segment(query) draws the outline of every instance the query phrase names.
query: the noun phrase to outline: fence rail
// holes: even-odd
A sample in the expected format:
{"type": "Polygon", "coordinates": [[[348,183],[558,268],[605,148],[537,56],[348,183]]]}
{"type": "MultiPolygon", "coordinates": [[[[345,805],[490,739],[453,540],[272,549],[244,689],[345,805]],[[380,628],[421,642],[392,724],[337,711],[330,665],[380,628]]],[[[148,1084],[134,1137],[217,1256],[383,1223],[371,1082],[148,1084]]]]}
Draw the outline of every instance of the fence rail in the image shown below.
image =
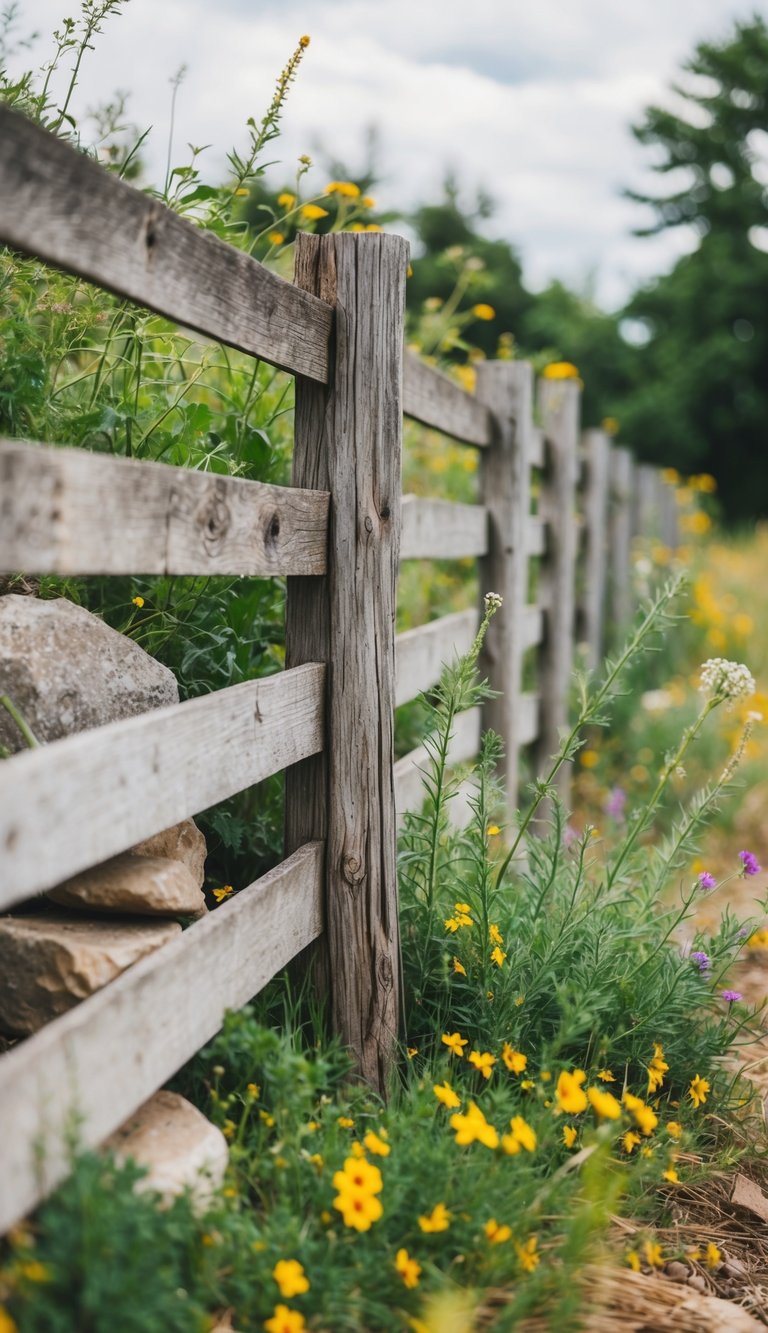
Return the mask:
{"type": "Polygon", "coordinates": [[[296,375],[293,485],[285,487],[19,441],[0,440],[0,571],[63,574],[209,574],[287,576],[286,671],[16,754],[0,764],[0,906],[6,909],[283,769],[286,773],[285,862],[0,1060],[1,1232],[67,1173],[65,1130],[74,1108],[81,1114],[83,1146],[99,1144],[219,1028],[225,1009],[240,1006],[310,943],[335,1027],[354,1055],[360,1074],[382,1092],[395,1047],[400,988],[395,828],[422,800],[423,745],[393,764],[393,709],[435,686],[443,662],[471,646],[479,620],[472,608],[394,636],[398,560],[478,558],[481,586],[505,599],[484,643],[481,666],[497,696],[457,717],[449,760],[470,763],[488,726],[502,735],[509,816],[513,820],[523,763],[543,764],[564,722],[576,636],[585,637],[594,663],[603,651],[606,625],[632,612],[630,545],[633,533],[650,528],[670,545],[676,540],[674,499],[654,468],[635,471],[631,456],[598,431],[579,436],[579,390],[575,382],[541,382],[535,420],[533,370],[524,362],[481,363],[474,396],[403,348],[406,245],[398,236],[340,234],[298,238],[295,283],[284,281],[14,113],[0,107],[0,241],[296,375]],[[481,452],[478,504],[401,495],[400,456],[403,414],[481,452]]]}

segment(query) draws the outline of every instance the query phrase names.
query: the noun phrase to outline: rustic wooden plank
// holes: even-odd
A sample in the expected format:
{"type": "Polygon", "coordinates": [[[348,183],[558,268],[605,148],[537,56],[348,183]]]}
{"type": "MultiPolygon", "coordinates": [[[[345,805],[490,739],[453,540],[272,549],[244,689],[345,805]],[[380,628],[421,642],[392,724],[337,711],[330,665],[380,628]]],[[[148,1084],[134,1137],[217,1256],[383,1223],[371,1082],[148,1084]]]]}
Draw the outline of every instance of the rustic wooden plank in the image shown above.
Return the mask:
{"type": "Polygon", "coordinates": [[[447,615],[429,623],[401,633],[396,637],[396,691],[395,702],[397,706],[408,702],[437,683],[446,664],[469,651],[478,628],[478,613],[474,609],[447,615]]]}
{"type": "Polygon", "coordinates": [[[540,557],[546,554],[547,548],[548,524],[539,517],[531,517],[527,519],[525,549],[526,555],[540,557]]]}
{"type": "Polygon", "coordinates": [[[328,306],[269,271],[250,256],[200,230],[153,198],[126,184],[90,158],[8,108],[0,107],[0,242],[66,270],[198,332],[263,359],[280,368],[323,382],[327,380],[333,315],[328,306]]]}
{"type": "Polygon", "coordinates": [[[298,380],[293,483],[331,491],[328,576],[313,587],[308,580],[289,580],[286,657],[291,665],[310,659],[329,663],[327,769],[318,764],[303,765],[287,776],[286,840],[288,848],[327,832],[326,896],[327,980],[333,1025],[353,1054],[359,1074],[384,1095],[395,1053],[399,1014],[399,941],[393,765],[393,718],[395,694],[394,626],[399,542],[404,302],[408,247],[402,237],[337,233],[319,237],[301,236],[297,250],[297,282],[335,304],[336,332],[333,372],[327,393],[298,380]]]}
{"type": "Polygon", "coordinates": [[[541,427],[531,427],[530,462],[532,467],[541,468],[545,466],[546,448],[546,442],[544,434],[541,427]]]}
{"type": "Polygon", "coordinates": [[[67,574],[316,575],[325,571],[329,494],[295,489],[74,449],[60,449],[0,439],[0,572],[67,574]]]}
{"type": "Polygon", "coordinates": [[[492,416],[484,405],[441,372],[421,360],[413,352],[406,352],[404,359],[404,411],[406,415],[461,442],[481,447],[487,446],[492,442],[494,425],[492,416]]]}
{"type": "Polygon", "coordinates": [[[402,500],[402,516],[401,559],[452,559],[469,558],[484,555],[487,549],[487,511],[484,506],[462,504],[450,501],[406,495],[402,500]]]}
{"type": "MultiPolygon", "coordinates": [[[[560,729],[567,724],[575,623],[576,507],[575,501],[579,420],[579,386],[576,382],[541,379],[539,386],[539,404],[543,428],[547,443],[547,465],[543,474],[539,509],[542,519],[549,524],[549,543],[540,571],[540,603],[547,606],[545,637],[539,653],[539,674],[541,701],[540,727],[536,751],[536,763],[539,774],[546,771],[550,757],[558,750],[560,729]]],[[[560,770],[558,785],[561,796],[567,802],[570,773],[567,765],[560,770]]]]}
{"type": "Polygon", "coordinates": [[[631,512],[633,459],[627,447],[612,446],[610,460],[609,560],[610,564],[609,605],[613,637],[622,637],[631,618],[633,610],[632,600],[631,567],[632,517],[631,512]]]}
{"type": "Polygon", "coordinates": [[[660,499],[660,522],[662,542],[672,550],[676,549],[680,543],[679,538],[679,513],[674,486],[665,482],[659,473],[661,482],[660,499]]]}
{"type": "Polygon", "coordinates": [[[227,1010],[240,1008],[300,951],[321,933],[323,849],[317,842],[302,848],[286,861],[42,1031],[0,1058],[0,1179],[0,1234],[13,1224],[70,1172],[72,1161],[68,1145],[72,1124],[76,1122],[79,1147],[94,1148],[220,1029],[227,1010]]]}
{"type": "Polygon", "coordinates": [[[592,429],[583,433],[586,472],[582,493],[585,539],[582,567],[581,614],[579,638],[587,644],[589,665],[594,669],[601,664],[605,650],[604,624],[608,566],[608,513],[610,440],[604,431],[592,429]]]}
{"type": "Polygon", "coordinates": [[[632,500],[632,535],[648,540],[654,538],[658,539],[660,534],[659,492],[657,487],[658,469],[650,464],[637,464],[635,468],[635,481],[632,500]]]}
{"type": "Polygon", "coordinates": [[[323,745],[324,666],[308,664],[272,677],[252,681],[59,740],[46,746],[14,755],[0,763],[0,907],[9,906],[101,861],[318,751],[323,745]]]}
{"type": "MultiPolygon", "coordinates": [[[[423,775],[429,764],[429,754],[424,746],[419,746],[396,762],[394,767],[395,797],[399,827],[406,812],[420,810],[424,800],[423,775]]],[[[479,707],[459,714],[456,718],[448,753],[448,764],[452,767],[472,761],[478,755],[482,725],[482,713],[479,707]]]]}
{"type": "Polygon", "coordinates": [[[504,744],[499,774],[506,794],[507,822],[513,823],[518,803],[522,676],[525,649],[524,620],[527,599],[532,526],[541,523],[530,518],[531,438],[533,427],[533,372],[530,364],[520,361],[480,362],[477,368],[477,396],[490,408],[499,426],[497,438],[481,457],[481,496],[489,515],[489,547],[481,568],[481,595],[491,590],[503,596],[502,607],[491,621],[482,649],[480,668],[497,696],[486,701],[483,710],[483,727],[499,733],[504,744]]]}
{"type": "Polygon", "coordinates": [[[520,640],[523,651],[539,645],[542,641],[544,633],[544,613],[541,607],[536,605],[526,605],[523,610],[522,621],[520,635],[520,640]]]}
{"type": "Polygon", "coordinates": [[[539,731],[540,696],[533,692],[525,692],[520,699],[520,710],[519,739],[521,746],[530,744],[537,738],[539,731]]]}

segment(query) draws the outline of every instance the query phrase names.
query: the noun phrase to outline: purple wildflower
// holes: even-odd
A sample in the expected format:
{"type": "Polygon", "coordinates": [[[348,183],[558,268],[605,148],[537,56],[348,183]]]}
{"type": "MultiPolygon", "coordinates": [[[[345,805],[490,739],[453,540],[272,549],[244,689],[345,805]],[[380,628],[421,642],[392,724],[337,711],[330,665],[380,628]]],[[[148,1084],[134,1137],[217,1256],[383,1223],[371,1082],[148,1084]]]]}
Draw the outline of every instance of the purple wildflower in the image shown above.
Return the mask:
{"type": "Polygon", "coordinates": [[[721,992],[722,998],[729,1003],[741,1001],[743,997],[741,992],[726,989],[721,992]]]}
{"type": "Polygon", "coordinates": [[[742,869],[741,873],[743,877],[752,876],[760,872],[761,868],[754,854],[747,850],[743,850],[738,853],[739,859],[742,863],[742,869]]]}
{"type": "Polygon", "coordinates": [[[562,839],[565,849],[569,849],[578,841],[580,836],[577,829],[569,823],[565,827],[562,839]]]}
{"type": "Polygon", "coordinates": [[[740,941],[743,941],[749,936],[750,932],[747,927],[742,927],[738,930],[736,938],[740,941]]]}
{"type": "Polygon", "coordinates": [[[704,871],[698,875],[698,882],[700,889],[707,890],[713,889],[716,885],[716,879],[710,872],[704,871]]]}
{"type": "Polygon", "coordinates": [[[697,963],[700,972],[707,971],[711,966],[711,960],[705,951],[693,951],[690,955],[691,959],[697,963]]]}
{"type": "Polygon", "coordinates": [[[609,793],[604,806],[605,813],[610,817],[620,821],[624,819],[624,809],[627,799],[626,792],[620,787],[614,786],[609,793]]]}

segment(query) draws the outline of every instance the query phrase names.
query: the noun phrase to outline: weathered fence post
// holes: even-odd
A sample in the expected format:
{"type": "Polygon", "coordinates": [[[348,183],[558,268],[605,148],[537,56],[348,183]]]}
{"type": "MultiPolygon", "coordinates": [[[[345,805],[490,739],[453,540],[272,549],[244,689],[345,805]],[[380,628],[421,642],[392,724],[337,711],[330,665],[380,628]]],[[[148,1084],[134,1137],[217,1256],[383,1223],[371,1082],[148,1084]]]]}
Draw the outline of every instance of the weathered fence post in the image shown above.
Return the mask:
{"type": "MultiPolygon", "coordinates": [[[[547,527],[547,543],[540,570],[538,601],[545,611],[545,632],[539,655],[541,704],[539,732],[536,749],[537,773],[544,774],[550,758],[559,748],[560,730],[568,721],[568,700],[571,681],[575,619],[575,571],[577,548],[577,525],[575,505],[577,477],[580,387],[575,381],[541,379],[539,386],[539,405],[545,442],[545,456],[539,512],[547,527]]],[[[570,782],[570,770],[565,766],[560,770],[558,789],[563,800],[567,802],[570,782]]]]}
{"type": "Polygon", "coordinates": [[[501,773],[506,789],[509,821],[513,820],[518,803],[519,757],[522,741],[521,718],[524,656],[526,651],[525,612],[528,596],[528,535],[530,508],[531,444],[533,425],[533,371],[529,363],[518,361],[480,362],[477,367],[477,397],[493,412],[498,433],[490,446],[481,451],[481,499],[489,513],[489,547],[481,565],[481,597],[491,590],[503,596],[503,607],[490,623],[479,667],[499,696],[485,702],[482,725],[499,733],[505,745],[501,773]]]}
{"type": "Polygon", "coordinates": [[[607,578],[608,495],[610,440],[603,430],[591,429],[583,432],[584,472],[582,495],[584,526],[584,549],[582,566],[581,621],[579,636],[587,645],[589,666],[593,669],[599,667],[605,652],[604,625],[607,578]]]}
{"type": "Polygon", "coordinates": [[[631,492],[633,462],[630,450],[626,447],[614,446],[611,452],[610,481],[611,501],[609,525],[610,529],[609,548],[610,570],[610,603],[611,635],[614,639],[617,633],[621,638],[629,623],[632,613],[631,554],[632,523],[631,492]]]}
{"type": "Polygon", "coordinates": [[[659,512],[656,482],[658,475],[657,469],[652,464],[637,464],[635,468],[635,480],[632,511],[632,535],[644,539],[659,536],[659,512]]]}
{"type": "Polygon", "coordinates": [[[660,474],[660,516],[661,538],[663,543],[672,550],[676,549],[679,544],[679,518],[676,491],[674,485],[666,482],[662,474],[660,474]]]}
{"type": "Polygon", "coordinates": [[[286,783],[286,852],[318,837],[326,840],[325,976],[334,1028],[351,1050],[361,1077],[384,1093],[397,1034],[399,1003],[399,951],[393,768],[393,719],[395,692],[394,634],[401,492],[403,313],[408,247],[403,238],[386,235],[332,234],[297,238],[296,283],[328,301],[335,309],[335,343],[328,387],[297,378],[293,484],[330,491],[328,570],[324,579],[294,578],[287,581],[286,666],[314,660],[327,662],[326,753],[288,769],[286,783]]]}

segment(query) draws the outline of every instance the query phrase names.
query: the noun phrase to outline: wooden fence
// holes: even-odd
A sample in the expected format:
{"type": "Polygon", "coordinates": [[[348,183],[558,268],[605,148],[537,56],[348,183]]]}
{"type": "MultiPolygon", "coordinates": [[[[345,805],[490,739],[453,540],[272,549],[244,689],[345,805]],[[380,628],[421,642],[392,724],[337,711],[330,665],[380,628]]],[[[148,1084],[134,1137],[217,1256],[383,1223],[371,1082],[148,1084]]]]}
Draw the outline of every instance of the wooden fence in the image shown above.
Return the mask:
{"type": "Polygon", "coordinates": [[[543,379],[536,391],[531,366],[520,362],[481,363],[474,397],[402,349],[407,244],[395,235],[300,236],[293,285],[184,220],[20,117],[0,108],[0,241],[296,375],[293,486],[283,487],[20,441],[0,441],[0,572],[67,574],[287,575],[286,671],[19,753],[0,764],[0,909],[6,909],[281,770],[286,770],[285,861],[93,996],[0,1058],[0,1232],[36,1203],[68,1171],[67,1130],[76,1111],[82,1146],[100,1143],[219,1029],[226,1010],[239,1007],[302,950],[314,943],[336,1030],[352,1049],[361,1075],[382,1090],[396,1041],[399,999],[398,922],[395,852],[397,813],[421,803],[420,750],[392,764],[394,708],[435,684],[444,660],[469,646],[479,621],[475,610],[456,614],[394,636],[398,560],[479,558],[482,589],[501,593],[505,602],[488,635],[482,666],[500,696],[457,720],[451,758],[472,760],[484,725],[496,728],[505,741],[504,777],[514,809],[522,754],[536,767],[553,751],[566,714],[574,644],[583,639],[594,662],[601,654],[607,617],[624,620],[631,609],[631,533],[657,528],[670,541],[670,516],[656,470],[640,467],[597,430],[579,437],[579,384],[543,379]],[[400,496],[402,414],[482,452],[478,505],[400,496]]]}

